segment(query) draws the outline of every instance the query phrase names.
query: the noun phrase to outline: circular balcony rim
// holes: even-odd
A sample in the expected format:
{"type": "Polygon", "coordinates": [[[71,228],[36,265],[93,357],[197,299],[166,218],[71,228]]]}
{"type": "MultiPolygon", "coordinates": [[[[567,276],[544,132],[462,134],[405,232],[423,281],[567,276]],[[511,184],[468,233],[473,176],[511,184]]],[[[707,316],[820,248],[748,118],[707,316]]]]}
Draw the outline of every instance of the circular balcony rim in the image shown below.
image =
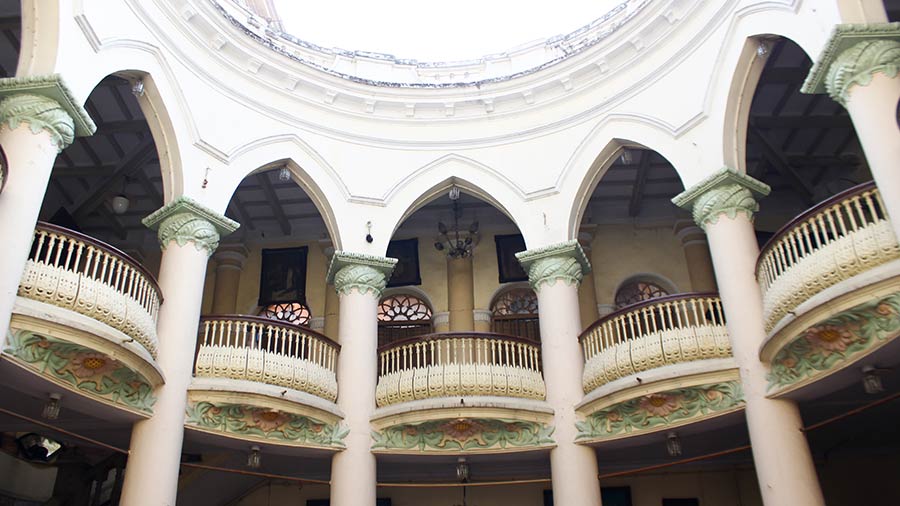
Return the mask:
{"type": "Polygon", "coordinates": [[[867,181],[859,184],[838,193],[802,212],[780,228],[762,247],[756,262],[755,270],[758,277],[761,264],[771,250],[776,246],[778,242],[792,230],[812,216],[827,208],[848,198],[857,194],[873,189],[878,189],[874,181],[867,181]]]}
{"type": "Polygon", "coordinates": [[[674,294],[650,299],[629,305],[612,312],[598,319],[582,331],[578,339],[580,344],[586,336],[602,324],[619,316],[632,312],[636,310],[666,302],[678,300],[711,297],[719,298],[719,292],[686,292],[684,293],[674,294]]]}
{"type": "Polygon", "coordinates": [[[382,346],[377,349],[378,353],[388,351],[394,348],[418,342],[425,342],[436,341],[455,338],[480,338],[494,340],[504,340],[517,342],[540,347],[542,342],[518,336],[489,332],[457,332],[449,332],[431,333],[402,339],[382,346]]]}
{"type": "Polygon", "coordinates": [[[137,269],[142,275],[146,277],[155,291],[161,305],[164,299],[156,277],[151,273],[139,262],[131,256],[115,247],[88,235],[71,229],[43,221],[38,221],[35,228],[42,229],[70,236],[90,244],[116,256],[126,263],[137,269]]]}
{"type": "Polygon", "coordinates": [[[232,314],[207,314],[200,317],[200,323],[207,321],[243,321],[267,325],[271,325],[291,330],[295,330],[310,334],[315,337],[320,339],[327,345],[338,351],[341,351],[341,345],[330,338],[308,327],[295,325],[281,321],[252,315],[232,314]]]}

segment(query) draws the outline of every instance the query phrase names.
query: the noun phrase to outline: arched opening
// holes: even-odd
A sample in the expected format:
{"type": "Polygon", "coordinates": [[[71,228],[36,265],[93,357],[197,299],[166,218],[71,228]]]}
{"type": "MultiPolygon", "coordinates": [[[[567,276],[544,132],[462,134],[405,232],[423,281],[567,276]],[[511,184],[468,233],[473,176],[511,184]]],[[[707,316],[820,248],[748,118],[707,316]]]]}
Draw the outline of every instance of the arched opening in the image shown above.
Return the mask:
{"type": "Polygon", "coordinates": [[[401,340],[431,333],[433,329],[432,319],[433,315],[432,309],[427,302],[415,294],[401,290],[384,296],[379,303],[378,310],[378,346],[384,346],[401,340]]]}
{"type": "Polygon", "coordinates": [[[536,293],[529,287],[516,285],[501,291],[491,303],[491,331],[498,333],[531,339],[536,341],[540,341],[540,332],[538,314],[538,301],[536,293]]]}
{"type": "Polygon", "coordinates": [[[650,275],[641,275],[630,278],[622,283],[616,291],[614,300],[616,308],[620,309],[624,307],[653,299],[669,295],[674,291],[666,287],[667,283],[650,275]]]}

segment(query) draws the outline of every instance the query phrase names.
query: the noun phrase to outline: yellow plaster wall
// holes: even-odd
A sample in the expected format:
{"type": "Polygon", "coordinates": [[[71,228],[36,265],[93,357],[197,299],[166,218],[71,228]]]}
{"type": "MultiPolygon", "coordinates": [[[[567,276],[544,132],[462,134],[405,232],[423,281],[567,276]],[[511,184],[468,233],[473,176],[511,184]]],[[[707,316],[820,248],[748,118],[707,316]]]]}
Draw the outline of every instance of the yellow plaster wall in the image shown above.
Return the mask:
{"type": "Polygon", "coordinates": [[[690,279],[682,246],[678,239],[674,234],[671,226],[649,227],[645,228],[628,225],[599,225],[592,243],[591,263],[593,268],[598,304],[613,304],[616,290],[625,279],[637,274],[653,274],[673,282],[678,292],[687,292],[691,290],[690,279]]]}
{"type": "Polygon", "coordinates": [[[474,305],[476,309],[489,310],[493,298],[500,288],[495,237],[497,235],[515,234],[519,232],[514,229],[482,232],[479,245],[476,247],[473,259],[474,293],[474,305]]]}

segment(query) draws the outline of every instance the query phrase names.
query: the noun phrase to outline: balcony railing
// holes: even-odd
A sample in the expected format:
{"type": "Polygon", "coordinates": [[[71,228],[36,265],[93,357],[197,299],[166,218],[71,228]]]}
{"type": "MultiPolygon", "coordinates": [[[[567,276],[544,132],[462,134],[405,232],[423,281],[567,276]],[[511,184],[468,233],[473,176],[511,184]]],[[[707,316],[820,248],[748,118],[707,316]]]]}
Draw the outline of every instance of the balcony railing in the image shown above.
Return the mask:
{"type": "Polygon", "coordinates": [[[731,357],[731,349],[720,298],[714,293],[687,293],[653,299],[625,307],[598,320],[584,331],[580,337],[585,359],[583,378],[584,392],[590,392],[604,384],[629,375],[667,365],[698,360],[731,357]]]}
{"type": "Polygon", "coordinates": [[[900,247],[894,234],[879,192],[873,182],[868,182],[847,190],[804,212],[781,229],[763,248],[757,264],[757,277],[763,293],[764,315],[767,330],[771,331],[784,317],[802,303],[823,290],[869,269],[900,257],[900,247]]]}
{"type": "Polygon", "coordinates": [[[478,396],[496,396],[543,399],[546,391],[541,372],[540,346],[538,342],[501,334],[474,333],[443,333],[421,336],[393,343],[380,349],[380,371],[376,392],[376,400],[379,407],[409,401],[441,397],[478,396]]]}
{"type": "Polygon", "coordinates": [[[246,380],[289,388],[311,394],[333,402],[337,397],[336,363],[340,346],[328,338],[306,328],[258,317],[239,315],[202,316],[199,331],[199,343],[194,376],[246,380]]]}
{"type": "Polygon", "coordinates": [[[138,263],[113,247],[77,232],[40,221],[36,228],[32,246],[18,290],[20,296],[71,310],[106,324],[122,332],[139,343],[155,358],[158,346],[156,327],[158,310],[161,302],[161,294],[154,277],[138,263]]]}

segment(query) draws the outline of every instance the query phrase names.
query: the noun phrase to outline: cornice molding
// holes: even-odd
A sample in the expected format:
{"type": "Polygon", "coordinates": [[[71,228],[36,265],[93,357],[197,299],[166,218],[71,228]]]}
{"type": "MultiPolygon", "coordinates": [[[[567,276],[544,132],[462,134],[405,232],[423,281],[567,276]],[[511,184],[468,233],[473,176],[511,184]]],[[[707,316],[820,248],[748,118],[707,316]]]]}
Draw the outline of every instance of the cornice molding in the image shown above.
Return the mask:
{"type": "Polygon", "coordinates": [[[576,239],[566,242],[517,253],[516,257],[529,275],[529,281],[533,289],[538,292],[543,285],[551,285],[560,280],[572,285],[579,285],[585,273],[590,272],[591,268],[590,263],[581,246],[576,239]]]}
{"type": "Polygon", "coordinates": [[[97,128],[87,113],[58,74],[0,78],[0,124],[6,124],[11,129],[18,128],[21,123],[29,123],[31,131],[36,134],[46,130],[50,135],[52,141],[60,152],[74,141],[75,136],[90,136],[97,128]]]}
{"type": "Polygon", "coordinates": [[[170,242],[175,241],[180,247],[191,241],[198,250],[205,250],[208,256],[212,255],[218,246],[220,238],[236,230],[240,224],[208,208],[185,196],[180,196],[165,206],[156,211],[142,220],[144,225],[153,230],[157,230],[161,248],[165,250],[170,242]]]}
{"type": "Polygon", "coordinates": [[[674,204],[692,212],[693,218],[696,224],[705,230],[708,225],[716,223],[723,213],[732,219],[739,213],[745,213],[750,220],[759,207],[754,194],[763,196],[768,195],[771,190],[769,186],[732,168],[725,167],[686,190],[672,199],[674,204]]]}
{"type": "Polygon", "coordinates": [[[345,295],[355,288],[362,295],[371,292],[376,298],[380,297],[398,259],[348,252],[336,251],[332,257],[327,275],[326,282],[334,285],[337,293],[345,295]]]}
{"type": "Polygon", "coordinates": [[[830,97],[845,106],[849,98],[849,91],[854,85],[867,86],[876,72],[881,72],[891,78],[896,77],[900,68],[900,22],[871,24],[844,24],[836,25],[828,42],[810,72],[801,89],[803,93],[820,93],[827,92],[830,97]]]}

